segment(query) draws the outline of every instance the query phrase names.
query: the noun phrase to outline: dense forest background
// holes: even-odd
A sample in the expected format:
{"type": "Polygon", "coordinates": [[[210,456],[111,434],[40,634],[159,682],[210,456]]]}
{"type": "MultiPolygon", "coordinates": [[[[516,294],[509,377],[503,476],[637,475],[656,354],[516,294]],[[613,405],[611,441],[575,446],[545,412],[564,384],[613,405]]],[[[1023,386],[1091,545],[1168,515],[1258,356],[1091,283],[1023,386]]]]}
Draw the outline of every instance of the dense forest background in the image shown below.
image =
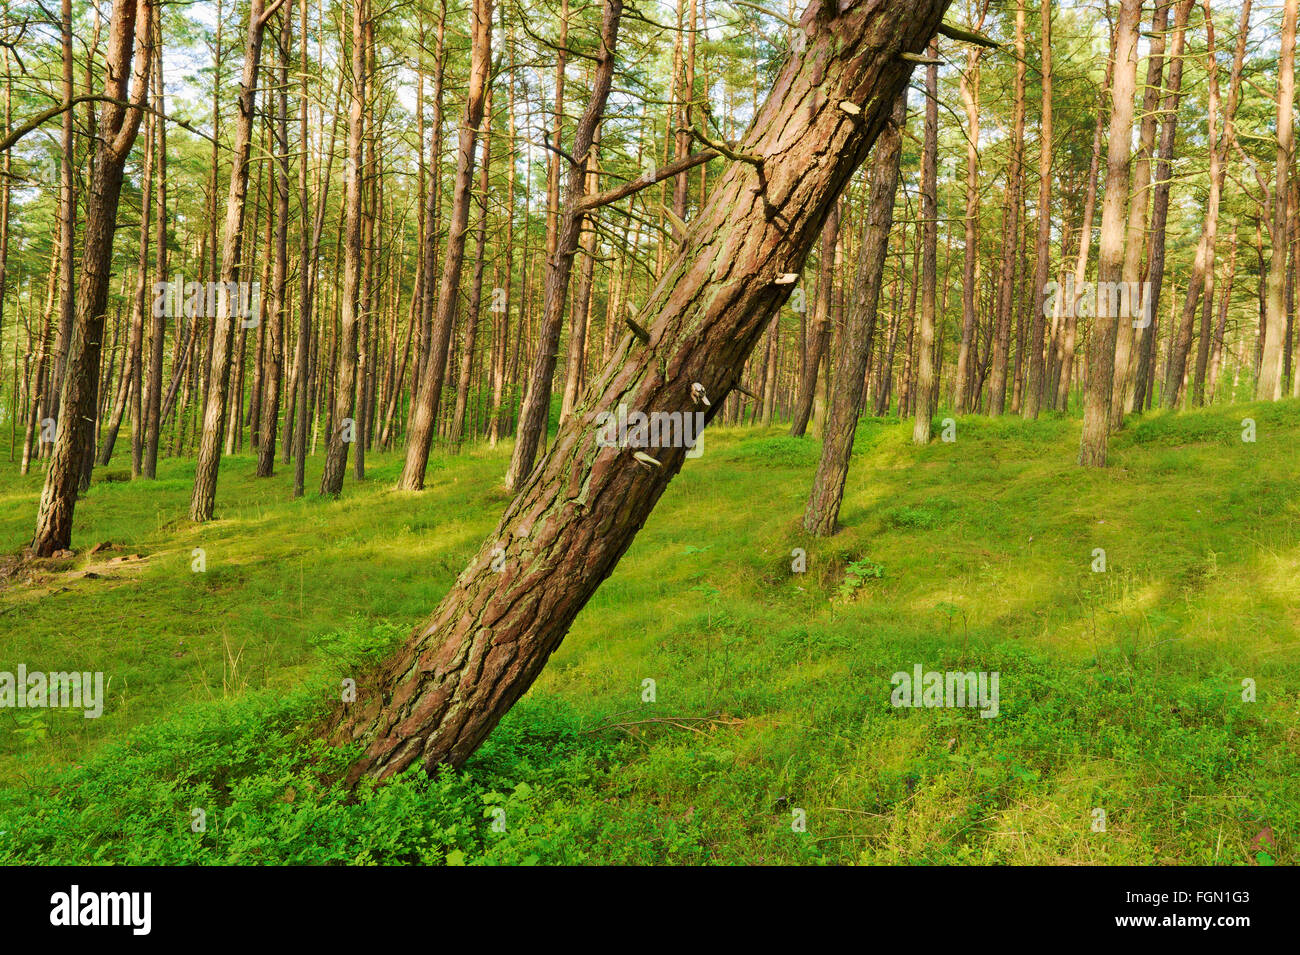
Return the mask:
{"type": "Polygon", "coordinates": [[[1296,819],[1294,674],[1300,373],[1296,351],[1300,170],[1292,159],[1297,0],[1216,7],[1206,0],[822,4],[602,0],[71,2],[0,0],[0,390],[2,663],[67,658],[91,629],[95,669],[134,675],[103,726],[13,716],[0,811],[38,833],[26,849],[78,860],[101,850],[115,826],[136,835],[136,861],[573,861],[574,843],[602,841],[593,861],[1062,861],[1273,861],[1296,819]],[[1020,669],[1032,686],[986,739],[967,726],[902,732],[843,688],[869,684],[867,656],[1020,669]],[[597,444],[595,420],[625,403],[709,422],[703,462],[689,439],[635,449],[597,444]],[[37,825],[29,774],[88,756],[122,733],[81,771],[99,792],[150,779],[140,814],[59,781],[37,825]],[[641,648],[677,677],[677,707],[641,720],[642,677],[613,680],[641,648]],[[357,786],[377,819],[407,826],[412,804],[438,823],[358,851],[357,786]],[[748,812],[779,816],[782,835],[723,836],[737,777],[751,777],[748,812]],[[199,803],[245,819],[230,843],[166,828],[199,803]],[[1076,843],[1101,802],[1132,824],[1110,849],[1076,843]],[[276,804],[312,799],[331,834],[291,836],[276,804]],[[787,817],[813,794],[822,807],[818,839],[786,844],[787,817]],[[623,772],[662,793],[604,819],[623,772]],[[488,807],[547,819],[496,843],[488,807]],[[1241,681],[1274,679],[1266,715],[1248,707],[1241,681]],[[421,765],[436,776],[382,790],[368,788],[421,765]],[[320,687],[343,679],[361,695],[320,704],[320,687]],[[168,766],[194,757],[196,769],[170,791],[168,766]],[[676,781],[680,770],[718,782],[706,795],[676,781]],[[678,645],[683,633],[706,635],[703,658],[678,645]],[[840,729],[813,746],[818,711],[840,729]],[[865,724],[875,757],[845,740],[865,724]],[[180,713],[170,736],[145,718],[180,713]],[[847,784],[863,808],[831,807],[847,784]]]}

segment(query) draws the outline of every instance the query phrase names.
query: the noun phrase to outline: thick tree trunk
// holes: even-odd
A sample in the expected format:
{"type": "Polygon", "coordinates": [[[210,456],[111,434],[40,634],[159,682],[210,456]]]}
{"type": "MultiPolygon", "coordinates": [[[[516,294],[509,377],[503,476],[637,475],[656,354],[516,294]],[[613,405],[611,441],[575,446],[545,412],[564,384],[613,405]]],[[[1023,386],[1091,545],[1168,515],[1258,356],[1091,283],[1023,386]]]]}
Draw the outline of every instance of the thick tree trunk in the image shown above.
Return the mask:
{"type": "MultiPolygon", "coordinates": [[[[110,275],[115,224],[125,164],[139,129],[142,111],[111,102],[105,104],[98,119],[98,137],[83,234],[83,250],[74,321],[63,382],[61,403],[64,425],[58,429],[42,495],[32,547],[36,556],[45,557],[70,546],[76,497],[86,455],[93,454],[93,445],[86,442],[91,433],[80,425],[85,421],[93,424],[99,379],[101,341],[110,275]]],[[[106,94],[119,101],[142,102],[146,99],[151,62],[150,47],[152,0],[115,0],[110,24],[106,94]]]]}
{"type": "Polygon", "coordinates": [[[608,426],[600,414],[623,406],[647,412],[715,415],[737,381],[748,355],[793,288],[782,277],[798,273],[832,206],[884,126],[887,114],[913,67],[897,54],[922,51],[937,28],[947,0],[883,0],[874,3],[814,0],[801,18],[806,41],[779,74],[767,103],[733,153],[744,158],[727,168],[640,314],[649,341],[629,333],[541,463],[527,478],[497,527],[432,617],[370,682],[362,680],[359,702],[342,707],[334,723],[335,739],[362,741],[365,751],[346,778],[389,778],[412,765],[462,764],[536,677],[600,582],[612,572],[686,457],[686,442],[637,458],[632,447],[603,446],[608,426]]]}

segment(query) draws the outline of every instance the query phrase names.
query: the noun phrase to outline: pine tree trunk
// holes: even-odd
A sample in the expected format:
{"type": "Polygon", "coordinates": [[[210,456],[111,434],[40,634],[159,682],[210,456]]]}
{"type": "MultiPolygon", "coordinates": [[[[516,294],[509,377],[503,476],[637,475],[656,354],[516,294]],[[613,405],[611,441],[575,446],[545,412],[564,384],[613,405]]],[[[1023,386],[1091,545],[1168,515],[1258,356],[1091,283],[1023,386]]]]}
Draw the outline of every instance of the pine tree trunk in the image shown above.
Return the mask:
{"type": "Polygon", "coordinates": [[[532,470],[539,447],[544,443],[549,420],[552,382],[554,376],[560,334],[574,258],[579,244],[584,213],[579,205],[586,189],[586,165],[612,84],[617,36],[623,8],[622,0],[604,0],[601,28],[601,47],[594,76],[591,97],[575,129],[571,152],[578,165],[570,165],[566,179],[565,207],[560,218],[555,248],[551,252],[545,279],[542,322],[517,433],[515,447],[505,480],[507,488],[518,489],[532,470]]]}
{"type": "MultiPolygon", "coordinates": [[[[977,318],[976,287],[978,279],[979,159],[978,145],[980,132],[979,97],[980,62],[984,48],[972,46],[967,52],[966,67],[958,81],[967,121],[966,136],[966,169],[964,227],[964,264],[962,282],[962,322],[954,384],[954,410],[959,414],[967,412],[974,406],[975,350],[977,346],[977,318]]],[[[988,6],[985,2],[975,29],[981,29],[988,6]]]]}
{"type": "Polygon", "coordinates": [[[804,530],[822,537],[835,533],[851,458],[856,429],[864,402],[864,386],[876,327],[883,272],[888,250],[901,155],[902,128],[906,118],[906,92],[897,95],[890,121],[878,139],[871,157],[871,181],[866,230],[858,251],[853,304],[844,329],[841,355],[835,367],[821,455],[803,518],[804,530]]]}
{"type": "Polygon", "coordinates": [[[438,294],[427,365],[411,417],[404,467],[397,486],[406,490],[422,490],[444,383],[451,335],[464,258],[478,128],[483,118],[491,56],[491,0],[475,0],[472,15],[471,65],[465,115],[459,133],[456,174],[453,187],[451,219],[438,294]]]}
{"type": "Polygon", "coordinates": [[[745,157],[730,166],[697,216],[640,315],[650,341],[628,334],[540,465],[525,480],[496,528],[427,624],[369,680],[361,680],[359,701],[339,709],[333,737],[363,742],[364,753],[346,776],[351,783],[366,775],[385,780],[418,762],[426,768],[463,763],[534,680],[600,582],[612,572],[685,459],[686,446],[658,450],[654,465],[633,458],[632,448],[601,447],[599,414],[624,405],[639,410],[715,415],[738,379],[750,352],[789,295],[792,286],[775,280],[799,271],[837,198],[881,131],[889,109],[913,69],[896,54],[922,51],[939,24],[946,0],[883,0],[873,3],[813,0],[801,19],[806,41],[778,75],[769,99],[734,152],[745,157]],[[856,116],[842,108],[844,101],[860,107],[856,116]]]}
{"type": "Polygon", "coordinates": [[[275,93],[276,112],[273,124],[276,152],[272,185],[276,203],[275,219],[274,258],[266,335],[266,353],[263,357],[263,392],[260,413],[257,477],[270,477],[274,471],[276,441],[280,410],[288,275],[287,245],[288,241],[289,194],[288,123],[287,90],[289,81],[288,64],[288,48],[292,32],[292,3],[287,1],[285,9],[285,25],[276,38],[279,56],[278,89],[275,93]]]}
{"type": "MultiPolygon", "coordinates": [[[[161,309],[154,308],[151,315],[148,372],[145,407],[145,433],[142,472],[145,478],[154,479],[156,475],[161,424],[163,363],[166,331],[166,316],[161,309]]],[[[156,281],[163,283],[168,281],[166,122],[158,121],[154,123],[156,131],[156,158],[158,182],[155,204],[156,281]]],[[[155,102],[159,112],[165,114],[161,17],[161,9],[155,6],[153,29],[155,48],[153,66],[155,102]]]]}
{"type": "Polygon", "coordinates": [[[815,320],[801,382],[801,387],[792,418],[791,435],[800,438],[805,434],[813,406],[817,385],[821,379],[818,372],[831,337],[831,306],[835,277],[834,268],[838,247],[841,224],[841,206],[837,203],[828,217],[820,239],[820,257],[816,294],[814,302],[815,320]]]}
{"type": "MultiPolygon", "coordinates": [[[[1125,216],[1130,174],[1129,166],[1137,64],[1137,39],[1140,23],[1142,0],[1122,0],[1115,33],[1114,73],[1107,153],[1107,166],[1098,258],[1098,289],[1110,288],[1121,280],[1124,251],[1125,216]]],[[[1083,401],[1084,417],[1079,463],[1088,467],[1105,467],[1107,459],[1110,412],[1114,378],[1117,320],[1110,296],[1098,293],[1090,335],[1083,401]]]]}
{"type": "Polygon", "coordinates": [[[1292,114],[1295,93],[1294,64],[1298,0],[1285,0],[1279,63],[1279,82],[1277,96],[1277,145],[1271,229],[1272,242],[1265,294],[1266,320],[1259,374],[1255,394],[1256,400],[1277,400],[1282,394],[1282,345],[1287,323],[1284,296],[1284,288],[1288,251],[1285,239],[1289,172],[1293,139],[1293,123],[1292,114]]]}
{"type": "Polygon", "coordinates": [[[1047,310],[1052,304],[1046,293],[1050,268],[1052,145],[1053,126],[1052,107],[1051,32],[1051,0],[1041,0],[1040,21],[1041,83],[1042,88],[1039,141],[1039,184],[1035,249],[1035,265],[1028,347],[1027,378],[1021,411],[1024,419],[1035,420],[1038,416],[1044,394],[1046,355],[1044,350],[1047,310]]]}
{"type": "Polygon", "coordinates": [[[1013,123],[1011,134],[1011,153],[1008,166],[1004,208],[1002,257],[996,330],[994,335],[988,412],[992,416],[999,416],[1005,411],[1012,318],[1014,307],[1014,276],[1019,234],[1023,186],[1023,154],[1026,66],[1024,56],[1025,13],[1023,0],[1017,0],[1015,23],[1016,70],[1013,123]]]}
{"type": "Polygon", "coordinates": [[[1151,322],[1143,331],[1135,377],[1133,407],[1137,409],[1152,406],[1154,398],[1156,366],[1156,335],[1165,263],[1166,239],[1165,235],[1171,184],[1171,173],[1177,129],[1178,105],[1181,99],[1186,30],[1194,0],[1180,0],[1175,7],[1172,41],[1170,47],[1168,75],[1161,107],[1162,119],[1159,144],[1156,155],[1150,230],[1150,243],[1146,279],[1151,298],[1150,312],[1151,322]]]}
{"type": "MultiPolygon", "coordinates": [[[[227,202],[219,279],[229,291],[240,278],[247,282],[248,264],[242,261],[244,223],[250,165],[251,142],[256,90],[265,25],[264,0],[251,0],[231,163],[230,189],[227,202]]],[[[190,509],[190,520],[203,523],[213,517],[231,367],[231,340],[236,319],[231,294],[217,295],[218,305],[214,321],[211,360],[208,367],[207,393],[190,509]]]]}
{"type": "MultiPolygon", "coordinates": [[[[70,546],[73,515],[85,457],[93,453],[92,432],[80,424],[93,422],[99,375],[101,340],[110,278],[114,230],[125,165],[140,126],[142,112],[111,102],[104,104],[97,125],[98,137],[83,234],[83,253],[61,403],[64,425],[58,428],[43,490],[32,547],[35,556],[45,557],[70,546]]],[[[109,30],[106,95],[120,101],[140,102],[147,96],[151,57],[152,0],[115,0],[109,30]]]]}
{"type": "MultiPolygon", "coordinates": [[[[934,410],[932,405],[935,381],[934,348],[936,318],[937,248],[937,214],[938,69],[936,64],[927,65],[924,132],[921,175],[920,205],[922,248],[920,325],[918,330],[917,379],[914,395],[915,417],[912,440],[916,445],[927,445],[931,437],[931,421],[934,410]]],[[[937,43],[932,43],[927,55],[937,59],[938,51],[937,43]]]]}

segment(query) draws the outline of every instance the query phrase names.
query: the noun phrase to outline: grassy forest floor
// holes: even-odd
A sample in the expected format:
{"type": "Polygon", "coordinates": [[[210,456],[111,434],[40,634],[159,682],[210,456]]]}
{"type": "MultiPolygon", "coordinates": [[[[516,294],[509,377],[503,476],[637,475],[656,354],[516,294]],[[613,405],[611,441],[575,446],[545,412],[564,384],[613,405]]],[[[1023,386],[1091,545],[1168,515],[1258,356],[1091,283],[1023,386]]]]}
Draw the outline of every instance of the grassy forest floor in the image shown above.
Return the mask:
{"type": "MultiPolygon", "coordinates": [[[[200,527],[186,521],[193,461],[166,459],[157,482],[130,482],[126,446],[78,505],[73,559],[35,562],[0,580],[0,670],[102,670],[108,683],[102,718],[67,710],[0,710],[0,862],[247,863],[417,862],[678,863],[1298,863],[1300,850],[1300,401],[1135,418],[1113,441],[1109,469],[1076,468],[1078,421],[958,418],[955,442],[912,448],[909,424],[863,420],[837,536],[813,541],[799,527],[820,444],[773,429],[710,430],[612,577],[603,584],[537,682],[464,770],[430,779],[417,771],[350,801],[318,779],[347,755],[324,750],[297,730],[327,708],[343,677],[361,672],[428,615],[495,522],[507,498],[498,485],[510,448],[432,456],[426,493],[394,492],[400,457],[371,455],[365,483],[348,480],[341,501],[291,500],[292,469],[258,481],[250,454],[223,461],[216,522],[200,527]],[[890,675],[913,669],[1000,672],[1000,715],[985,720],[976,709],[894,709],[890,675]],[[792,573],[792,549],[807,548],[807,573],[792,573]],[[1242,442],[1242,418],[1256,420],[1257,442],[1242,442]],[[1093,572],[1094,548],[1105,548],[1106,572],[1093,572]],[[1243,701],[1243,679],[1255,680],[1257,702],[1243,701]],[[645,679],[654,680],[655,702],[642,702],[645,679]],[[191,570],[200,547],[207,570],[191,570]]],[[[30,537],[42,478],[0,461],[0,553],[13,556],[30,537]]],[[[320,456],[308,467],[308,489],[318,484],[320,456]]]]}

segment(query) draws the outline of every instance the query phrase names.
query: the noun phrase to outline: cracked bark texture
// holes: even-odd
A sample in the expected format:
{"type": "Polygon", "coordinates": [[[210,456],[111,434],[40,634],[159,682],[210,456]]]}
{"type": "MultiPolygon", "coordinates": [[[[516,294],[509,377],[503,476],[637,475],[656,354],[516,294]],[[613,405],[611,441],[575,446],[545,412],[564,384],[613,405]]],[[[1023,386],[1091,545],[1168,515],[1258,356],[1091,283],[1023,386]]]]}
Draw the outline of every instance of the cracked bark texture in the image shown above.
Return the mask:
{"type": "Polygon", "coordinates": [[[760,161],[734,161],[721,177],[637,318],[650,340],[626,334],[543,460],[523,482],[502,519],[429,620],[373,674],[358,680],[358,701],[338,708],[325,733],[337,742],[361,741],[365,749],[344,780],[351,786],[367,775],[382,781],[412,766],[461,765],[535,679],[578,613],[624,554],[685,459],[686,447],[656,449],[657,467],[635,461],[632,448],[600,447],[597,416],[622,404],[635,411],[693,413],[692,385],[701,384],[711,404],[701,409],[710,421],[737,383],[746,359],[794,287],[775,278],[800,271],[835,202],[882,130],[913,66],[897,54],[921,52],[934,34],[949,0],[813,0],[801,18],[797,42],[767,101],[734,151],[760,161]],[[860,108],[856,112],[840,108],[844,100],[860,108]]]}

